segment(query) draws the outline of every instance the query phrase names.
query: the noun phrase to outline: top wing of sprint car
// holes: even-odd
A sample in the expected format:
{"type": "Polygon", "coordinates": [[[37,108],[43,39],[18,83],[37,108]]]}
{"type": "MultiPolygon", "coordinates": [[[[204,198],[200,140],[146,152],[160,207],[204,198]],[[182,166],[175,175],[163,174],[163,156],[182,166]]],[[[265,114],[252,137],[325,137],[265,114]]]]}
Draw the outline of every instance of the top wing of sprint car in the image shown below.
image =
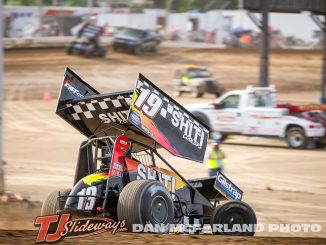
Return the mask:
{"type": "MultiPolygon", "coordinates": [[[[118,136],[122,134],[126,135],[129,139],[140,142],[144,145],[152,148],[163,147],[171,153],[176,156],[196,161],[202,162],[204,158],[209,132],[209,128],[198,120],[189,112],[151,82],[141,74],[139,74],[134,91],[121,91],[105,94],[101,94],[85,82],[67,67],[65,74],[56,109],[56,113],[88,138],[97,138],[107,136],[118,136]]],[[[143,149],[139,144],[139,150],[143,149]]]]}

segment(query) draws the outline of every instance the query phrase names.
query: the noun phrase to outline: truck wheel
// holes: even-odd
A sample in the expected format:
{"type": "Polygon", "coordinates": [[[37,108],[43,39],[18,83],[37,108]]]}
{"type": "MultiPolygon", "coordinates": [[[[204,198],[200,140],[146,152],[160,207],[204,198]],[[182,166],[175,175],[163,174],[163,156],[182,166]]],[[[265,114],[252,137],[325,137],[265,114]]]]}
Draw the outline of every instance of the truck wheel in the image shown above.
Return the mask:
{"type": "MultiPolygon", "coordinates": [[[[191,113],[200,121],[205,124],[209,127],[210,127],[209,120],[207,116],[201,112],[198,112],[196,111],[191,113]]],[[[210,137],[212,134],[212,130],[210,133],[210,137]]]]}
{"type": "Polygon", "coordinates": [[[228,135],[226,134],[221,134],[220,140],[221,142],[225,141],[228,137],[228,135]]]}
{"type": "Polygon", "coordinates": [[[133,53],[136,55],[140,55],[141,53],[141,48],[138,46],[137,46],[133,48],[133,53]]]}
{"type": "Polygon", "coordinates": [[[87,50],[84,54],[84,57],[87,58],[91,58],[92,56],[92,52],[88,51],[87,50]]]}
{"type": "Polygon", "coordinates": [[[155,44],[152,48],[152,50],[151,51],[155,53],[157,53],[159,50],[159,44],[155,44]]]}
{"type": "Polygon", "coordinates": [[[222,95],[220,94],[222,93],[218,92],[216,93],[215,94],[216,98],[218,98],[222,95]]]}
{"type": "Polygon", "coordinates": [[[56,211],[59,209],[63,209],[63,207],[60,207],[57,199],[59,194],[59,191],[62,196],[66,196],[70,194],[71,189],[65,189],[63,190],[58,190],[51,192],[43,203],[41,210],[41,215],[47,215],[56,214],[56,211]]]}
{"type": "Polygon", "coordinates": [[[107,53],[107,50],[105,48],[101,48],[100,47],[98,56],[101,58],[105,58],[107,53]]]}
{"type": "Polygon", "coordinates": [[[230,201],[216,207],[212,214],[211,219],[211,224],[212,230],[214,235],[222,235],[245,236],[253,236],[255,232],[254,227],[257,223],[257,219],[254,211],[249,205],[244,202],[240,201],[230,201]],[[247,227],[251,227],[250,231],[247,227]]]}
{"type": "Polygon", "coordinates": [[[173,95],[176,97],[180,97],[182,94],[182,92],[180,91],[175,91],[173,95]]]}
{"type": "Polygon", "coordinates": [[[299,127],[292,127],[286,131],[286,138],[288,146],[291,148],[298,149],[303,149],[307,147],[308,141],[307,137],[306,137],[303,129],[299,127]]]}
{"type": "Polygon", "coordinates": [[[66,52],[69,56],[70,55],[73,53],[73,48],[72,47],[68,47],[66,50],[66,52]]]}
{"type": "MultiPolygon", "coordinates": [[[[119,197],[117,208],[118,220],[126,220],[126,224],[129,231],[132,231],[133,224],[139,224],[143,225],[148,224],[154,225],[156,224],[165,225],[169,224],[173,221],[174,215],[174,208],[171,196],[169,192],[160,182],[152,180],[136,180],[128,184],[122,191],[119,197]]],[[[167,232],[165,231],[155,231],[158,232],[167,232]]]]}
{"type": "Polygon", "coordinates": [[[194,88],[191,93],[191,96],[195,98],[199,98],[203,96],[203,93],[199,92],[200,91],[196,88],[194,88]]]}

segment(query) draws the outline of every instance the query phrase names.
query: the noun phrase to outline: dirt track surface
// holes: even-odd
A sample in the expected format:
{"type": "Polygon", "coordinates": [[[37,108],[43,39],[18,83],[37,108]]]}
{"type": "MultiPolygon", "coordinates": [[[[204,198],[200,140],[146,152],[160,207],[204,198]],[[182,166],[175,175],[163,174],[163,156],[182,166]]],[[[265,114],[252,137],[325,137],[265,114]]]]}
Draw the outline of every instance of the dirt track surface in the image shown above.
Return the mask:
{"type": "MultiPolygon", "coordinates": [[[[252,245],[261,244],[279,244],[284,245],[291,244],[304,245],[308,244],[312,245],[319,244],[325,244],[326,239],[314,238],[295,238],[273,237],[274,238],[266,237],[229,237],[223,236],[201,235],[167,235],[145,234],[122,233],[118,233],[114,235],[110,233],[103,233],[105,234],[78,239],[69,239],[63,240],[60,244],[68,243],[71,244],[77,244],[81,243],[86,244],[92,243],[101,244],[164,244],[180,244],[184,243],[201,245],[216,244],[254,244],[252,245]]],[[[28,231],[0,230],[0,244],[29,244],[34,242],[37,233],[34,231],[28,231]]]]}
{"type": "MultiPolygon", "coordinates": [[[[43,201],[48,193],[60,188],[71,188],[79,144],[85,138],[54,114],[55,98],[50,102],[41,101],[44,91],[51,91],[53,98],[58,93],[63,77],[64,67],[70,66],[85,80],[101,91],[106,92],[133,88],[137,73],[141,72],[169,93],[173,91],[172,82],[174,70],[186,64],[200,64],[208,67],[227,89],[241,89],[249,83],[254,84],[258,76],[258,64],[259,56],[258,52],[235,50],[228,52],[223,51],[180,49],[165,49],[160,51],[160,57],[150,53],[140,57],[111,52],[105,60],[91,59],[65,55],[63,50],[49,49],[51,50],[31,50],[9,51],[5,52],[5,92],[6,100],[4,106],[4,147],[6,182],[8,190],[28,196],[33,200],[43,201]]],[[[275,140],[239,137],[233,137],[222,146],[227,156],[226,175],[244,191],[244,201],[250,204],[256,212],[260,224],[298,223],[309,224],[317,223],[322,225],[322,231],[318,233],[285,233],[279,232],[258,234],[258,236],[274,236],[326,237],[326,183],[325,150],[292,150],[287,148],[284,142],[275,140]]],[[[288,51],[271,54],[271,80],[276,84],[279,91],[279,101],[301,103],[313,103],[319,94],[321,54],[317,52],[288,51]]],[[[29,208],[18,205],[0,205],[0,229],[33,229],[34,216],[39,215],[40,208],[29,208]]],[[[165,153],[164,155],[187,179],[206,176],[206,169],[204,165],[188,162],[165,153]]],[[[187,95],[177,99],[181,104],[198,103],[212,101],[215,97],[208,96],[196,100],[187,95]]],[[[227,241],[249,243],[254,241],[241,238],[214,238],[208,238],[215,243],[220,239],[222,243],[227,241]]],[[[203,243],[206,239],[180,235],[177,241],[203,243]]],[[[274,241],[263,238],[254,238],[259,243],[270,243],[274,241]]],[[[296,239],[283,239],[278,241],[298,243],[296,239]]],[[[144,235],[148,242],[157,242],[150,236],[144,235]]],[[[142,240],[132,238],[126,242],[135,243],[142,240]]],[[[24,235],[16,239],[26,239],[24,235]]],[[[300,240],[304,245],[308,240],[300,240]]]]}
{"type": "MultiPolygon", "coordinates": [[[[66,66],[71,68],[87,81],[91,82],[98,90],[107,92],[132,88],[137,75],[140,72],[156,83],[162,88],[169,92],[173,91],[173,79],[175,70],[190,64],[200,65],[208,68],[227,89],[241,89],[250,84],[257,85],[259,66],[259,53],[255,50],[230,49],[232,50],[192,49],[183,48],[171,49],[161,49],[159,54],[147,53],[140,56],[135,56],[123,53],[109,52],[108,57],[104,59],[86,59],[80,56],[67,56],[63,49],[48,49],[6,50],[5,55],[5,98],[32,99],[41,99],[44,91],[49,89],[55,96],[59,90],[63,72],[66,66]]],[[[319,91],[321,72],[322,55],[320,50],[307,50],[303,51],[293,50],[272,51],[270,59],[270,81],[277,86],[278,90],[282,92],[315,91],[319,91]]]]}

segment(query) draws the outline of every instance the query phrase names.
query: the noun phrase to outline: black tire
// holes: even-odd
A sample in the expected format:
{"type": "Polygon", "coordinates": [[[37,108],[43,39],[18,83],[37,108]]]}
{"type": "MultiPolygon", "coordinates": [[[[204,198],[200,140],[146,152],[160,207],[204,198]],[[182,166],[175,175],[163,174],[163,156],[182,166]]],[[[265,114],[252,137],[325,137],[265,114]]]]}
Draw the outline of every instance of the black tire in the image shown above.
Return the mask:
{"type": "Polygon", "coordinates": [[[87,58],[91,58],[92,57],[92,53],[90,52],[86,52],[85,54],[84,52],[84,57],[87,58]]]}
{"type": "Polygon", "coordinates": [[[221,134],[220,142],[221,140],[221,142],[225,141],[228,137],[228,135],[226,134],[221,134]]]}
{"type": "Polygon", "coordinates": [[[195,111],[191,113],[200,121],[205,124],[209,127],[210,127],[210,125],[208,117],[204,114],[201,112],[195,111]]]}
{"type": "Polygon", "coordinates": [[[105,58],[107,53],[107,50],[103,48],[99,48],[98,53],[98,57],[103,58],[105,58]]]}
{"type": "Polygon", "coordinates": [[[221,95],[222,94],[218,92],[216,93],[215,94],[216,98],[219,98],[221,95]]]}
{"type": "MultiPolygon", "coordinates": [[[[236,228],[233,233],[231,231],[234,224],[245,225],[251,225],[253,228],[257,223],[257,219],[254,211],[249,205],[244,202],[240,201],[229,201],[215,208],[212,214],[211,221],[211,225],[214,235],[222,235],[245,236],[252,236],[255,234],[254,230],[244,230],[240,231],[240,230],[236,231],[236,228]],[[221,225],[218,230],[215,231],[213,230],[214,224],[221,225]],[[225,231],[224,228],[228,228],[225,231]]],[[[246,227],[240,227],[245,228],[246,227]]]]}
{"type": "Polygon", "coordinates": [[[177,90],[177,91],[174,92],[174,96],[176,97],[180,97],[182,94],[182,92],[177,90]]]}
{"type": "Polygon", "coordinates": [[[56,214],[56,211],[59,209],[63,209],[63,207],[60,207],[58,201],[59,191],[60,191],[60,195],[65,196],[69,195],[71,189],[65,189],[63,190],[58,190],[51,192],[43,203],[41,210],[41,215],[49,215],[56,214]]]}
{"type": "Polygon", "coordinates": [[[133,53],[136,55],[140,55],[141,53],[141,47],[139,46],[135,46],[133,49],[133,53]]]}
{"type": "Polygon", "coordinates": [[[286,133],[286,137],[287,143],[290,148],[297,149],[303,149],[307,147],[308,143],[308,138],[306,137],[303,129],[299,127],[292,127],[288,129],[286,133]]]}
{"type": "Polygon", "coordinates": [[[156,225],[154,224],[162,224],[166,225],[172,223],[174,216],[174,209],[173,202],[171,196],[169,192],[160,182],[152,180],[136,180],[128,184],[122,191],[119,197],[117,208],[118,220],[126,220],[127,227],[129,231],[132,231],[132,224],[141,224],[143,225],[148,224],[156,225]]]}
{"type": "Polygon", "coordinates": [[[69,56],[70,55],[74,52],[73,51],[72,47],[68,47],[66,50],[66,52],[69,56]]]}
{"type": "Polygon", "coordinates": [[[203,96],[203,93],[201,92],[199,92],[198,88],[193,88],[192,93],[191,91],[191,96],[195,98],[199,98],[203,96]]]}
{"type": "Polygon", "coordinates": [[[159,43],[158,43],[153,46],[151,51],[155,53],[157,53],[159,50],[159,43]]]}

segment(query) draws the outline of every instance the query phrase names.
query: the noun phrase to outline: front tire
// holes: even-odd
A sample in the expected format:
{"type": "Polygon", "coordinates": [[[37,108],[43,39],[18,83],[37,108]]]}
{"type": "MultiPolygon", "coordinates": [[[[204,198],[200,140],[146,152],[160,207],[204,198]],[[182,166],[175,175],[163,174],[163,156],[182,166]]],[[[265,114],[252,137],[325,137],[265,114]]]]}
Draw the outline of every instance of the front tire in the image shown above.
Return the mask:
{"type": "Polygon", "coordinates": [[[152,48],[152,50],[151,51],[155,53],[157,53],[159,50],[159,44],[155,44],[152,48]]]}
{"type": "Polygon", "coordinates": [[[69,56],[70,55],[73,53],[73,48],[72,47],[68,47],[66,50],[66,52],[69,56]]]}
{"type": "Polygon", "coordinates": [[[59,193],[60,191],[60,195],[64,196],[68,196],[71,190],[72,189],[65,189],[63,190],[58,190],[51,192],[43,203],[41,210],[41,214],[42,216],[56,214],[56,212],[58,209],[62,209],[64,208],[59,206],[58,199],[59,193]]]}
{"type": "Polygon", "coordinates": [[[254,227],[257,223],[257,219],[254,211],[249,205],[244,202],[240,201],[231,201],[223,204],[215,208],[212,214],[211,221],[211,225],[214,235],[222,235],[245,236],[253,236],[255,232],[254,227]],[[236,229],[235,225],[239,226],[243,230],[236,229]],[[244,230],[249,226],[252,230],[244,230]],[[214,231],[214,226],[218,228],[214,231]]]}
{"type": "Polygon", "coordinates": [[[136,55],[140,55],[141,54],[141,50],[140,46],[137,46],[133,48],[133,53],[136,55]]]}
{"type": "Polygon", "coordinates": [[[105,58],[107,54],[107,50],[104,48],[99,48],[98,55],[98,57],[103,58],[105,58]]]}
{"type": "Polygon", "coordinates": [[[292,127],[288,129],[286,133],[286,137],[287,143],[290,148],[297,149],[303,149],[307,147],[308,143],[308,138],[306,137],[303,129],[299,127],[292,127]]]}
{"type": "MultiPolygon", "coordinates": [[[[174,208],[171,196],[167,189],[163,186],[160,182],[151,180],[138,180],[130,183],[123,189],[119,197],[117,211],[119,220],[126,220],[127,227],[129,231],[132,231],[133,224],[140,224],[144,226],[145,224],[154,225],[156,224],[161,225],[167,225],[173,222],[174,214],[174,208]]],[[[167,232],[165,231],[157,231],[160,232],[167,232]]]]}
{"type": "Polygon", "coordinates": [[[221,95],[222,94],[218,92],[216,93],[215,94],[216,98],[219,98],[221,95]]]}
{"type": "Polygon", "coordinates": [[[180,91],[175,91],[173,95],[176,97],[180,97],[182,94],[182,92],[180,91]]]}
{"type": "Polygon", "coordinates": [[[192,93],[191,91],[191,96],[195,98],[199,98],[203,96],[203,93],[201,92],[199,92],[198,88],[193,88],[192,93]]]}

